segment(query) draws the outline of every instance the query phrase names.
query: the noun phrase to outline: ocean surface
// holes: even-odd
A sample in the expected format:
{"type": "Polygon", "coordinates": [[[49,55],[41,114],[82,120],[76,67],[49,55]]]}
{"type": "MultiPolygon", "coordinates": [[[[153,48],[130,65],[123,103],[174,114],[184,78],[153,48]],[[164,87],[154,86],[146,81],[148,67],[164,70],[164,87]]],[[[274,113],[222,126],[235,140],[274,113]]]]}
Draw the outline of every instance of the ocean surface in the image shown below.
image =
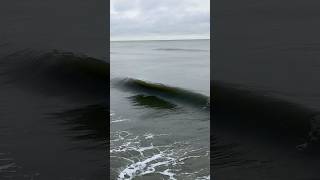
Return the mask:
{"type": "Polygon", "coordinates": [[[89,180],[93,179],[100,180],[106,180],[108,167],[106,161],[107,156],[105,139],[109,133],[106,124],[108,117],[108,95],[106,82],[108,82],[108,63],[88,56],[54,50],[22,50],[16,51],[9,45],[3,45],[1,49],[0,57],[1,69],[0,82],[1,86],[0,93],[0,179],[27,180],[35,180],[39,179],[54,180],[58,179],[65,180],[78,179],[89,180]]]}
{"type": "Polygon", "coordinates": [[[171,180],[178,179],[191,180],[210,179],[210,144],[210,113],[209,109],[210,87],[210,40],[177,40],[175,41],[145,41],[111,42],[110,53],[110,126],[110,163],[111,179],[140,179],[147,180],[166,179],[171,180]]]}
{"type": "Polygon", "coordinates": [[[15,0],[3,0],[0,7],[0,20],[1,24],[0,35],[0,180],[108,180],[107,172],[109,168],[107,163],[106,138],[108,134],[108,129],[106,125],[109,115],[108,109],[109,95],[108,90],[109,72],[107,45],[109,28],[107,28],[108,20],[106,13],[109,9],[107,1],[65,0],[34,0],[27,2],[15,0]],[[86,12],[90,11],[90,17],[86,12]]]}
{"type": "Polygon", "coordinates": [[[214,27],[212,72],[213,116],[211,120],[213,126],[211,135],[216,138],[211,147],[226,155],[222,160],[211,151],[212,157],[211,161],[215,179],[233,180],[264,179],[281,180],[285,179],[298,180],[304,180],[319,179],[320,175],[317,165],[320,161],[319,150],[320,74],[320,56],[319,35],[320,26],[318,22],[320,15],[318,9],[320,2],[315,0],[305,1],[274,0],[262,1],[243,0],[245,1],[228,0],[216,2],[214,6],[214,27]]]}

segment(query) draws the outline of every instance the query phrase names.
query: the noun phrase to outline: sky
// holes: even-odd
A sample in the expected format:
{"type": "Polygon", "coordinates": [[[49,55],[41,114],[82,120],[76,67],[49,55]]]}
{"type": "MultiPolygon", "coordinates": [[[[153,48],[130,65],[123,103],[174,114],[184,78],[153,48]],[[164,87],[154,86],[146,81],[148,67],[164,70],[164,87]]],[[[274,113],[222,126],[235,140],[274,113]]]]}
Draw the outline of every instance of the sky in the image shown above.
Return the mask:
{"type": "Polygon", "coordinates": [[[110,19],[111,41],[126,40],[152,40],[181,39],[209,39],[210,35],[210,0],[111,0],[110,19]]]}

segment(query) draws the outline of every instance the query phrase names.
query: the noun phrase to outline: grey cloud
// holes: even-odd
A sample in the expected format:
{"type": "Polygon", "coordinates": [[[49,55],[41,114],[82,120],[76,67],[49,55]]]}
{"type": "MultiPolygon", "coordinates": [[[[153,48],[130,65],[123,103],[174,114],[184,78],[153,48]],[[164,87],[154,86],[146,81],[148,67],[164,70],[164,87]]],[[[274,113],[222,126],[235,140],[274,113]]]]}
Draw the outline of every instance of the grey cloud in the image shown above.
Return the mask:
{"type": "Polygon", "coordinates": [[[124,39],[128,38],[134,39],[147,37],[151,38],[162,37],[170,37],[185,38],[198,36],[205,37],[209,37],[210,17],[209,0],[132,0],[111,0],[111,39],[124,39]]]}

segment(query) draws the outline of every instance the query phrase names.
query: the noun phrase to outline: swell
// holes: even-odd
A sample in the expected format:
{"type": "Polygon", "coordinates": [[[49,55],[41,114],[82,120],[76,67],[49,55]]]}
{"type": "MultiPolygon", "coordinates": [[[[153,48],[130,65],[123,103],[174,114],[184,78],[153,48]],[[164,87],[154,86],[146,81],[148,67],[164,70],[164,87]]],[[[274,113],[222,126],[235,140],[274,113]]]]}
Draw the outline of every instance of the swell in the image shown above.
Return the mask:
{"type": "MultiPolygon", "coordinates": [[[[162,84],[149,82],[141,80],[135,79],[128,78],[124,79],[115,79],[112,81],[112,85],[123,90],[136,92],[139,93],[144,93],[149,95],[153,95],[159,97],[164,98],[167,100],[176,102],[180,102],[191,105],[199,107],[205,108],[209,107],[210,101],[209,97],[206,96],[199,93],[193,92],[182,88],[169,86],[162,84]]],[[[163,102],[159,102],[159,104],[164,104],[163,102]]],[[[153,98],[153,100],[157,100],[157,98],[153,98]]]]}
{"type": "Polygon", "coordinates": [[[294,103],[259,92],[241,88],[234,84],[230,84],[218,81],[211,82],[211,94],[213,94],[213,103],[211,107],[212,115],[213,119],[212,123],[213,127],[230,126],[232,123],[232,127],[249,129],[254,131],[255,129],[264,130],[268,133],[277,133],[292,139],[304,139],[305,143],[303,147],[304,148],[310,145],[318,144],[319,130],[319,124],[320,120],[318,111],[307,108],[303,105],[294,103]],[[222,117],[228,117],[226,118],[220,118],[222,117]]]}
{"type": "Polygon", "coordinates": [[[35,92],[47,95],[69,97],[73,97],[76,99],[100,99],[106,102],[108,93],[109,65],[107,62],[95,58],[80,54],[55,50],[43,51],[26,49],[14,52],[7,55],[3,55],[0,60],[1,66],[0,73],[1,71],[1,82],[6,85],[14,86],[35,92]]]}

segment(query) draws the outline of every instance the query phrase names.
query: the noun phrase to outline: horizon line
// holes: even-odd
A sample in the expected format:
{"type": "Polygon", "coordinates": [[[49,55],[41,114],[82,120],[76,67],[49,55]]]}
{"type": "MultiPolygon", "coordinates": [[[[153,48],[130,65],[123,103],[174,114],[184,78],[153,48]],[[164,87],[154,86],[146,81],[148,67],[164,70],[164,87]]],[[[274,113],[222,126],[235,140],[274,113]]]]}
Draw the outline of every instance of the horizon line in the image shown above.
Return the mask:
{"type": "Polygon", "coordinates": [[[130,40],[132,39],[122,40],[110,40],[110,42],[128,42],[143,41],[176,41],[191,40],[210,40],[210,38],[191,38],[189,39],[134,39],[130,40]]]}

